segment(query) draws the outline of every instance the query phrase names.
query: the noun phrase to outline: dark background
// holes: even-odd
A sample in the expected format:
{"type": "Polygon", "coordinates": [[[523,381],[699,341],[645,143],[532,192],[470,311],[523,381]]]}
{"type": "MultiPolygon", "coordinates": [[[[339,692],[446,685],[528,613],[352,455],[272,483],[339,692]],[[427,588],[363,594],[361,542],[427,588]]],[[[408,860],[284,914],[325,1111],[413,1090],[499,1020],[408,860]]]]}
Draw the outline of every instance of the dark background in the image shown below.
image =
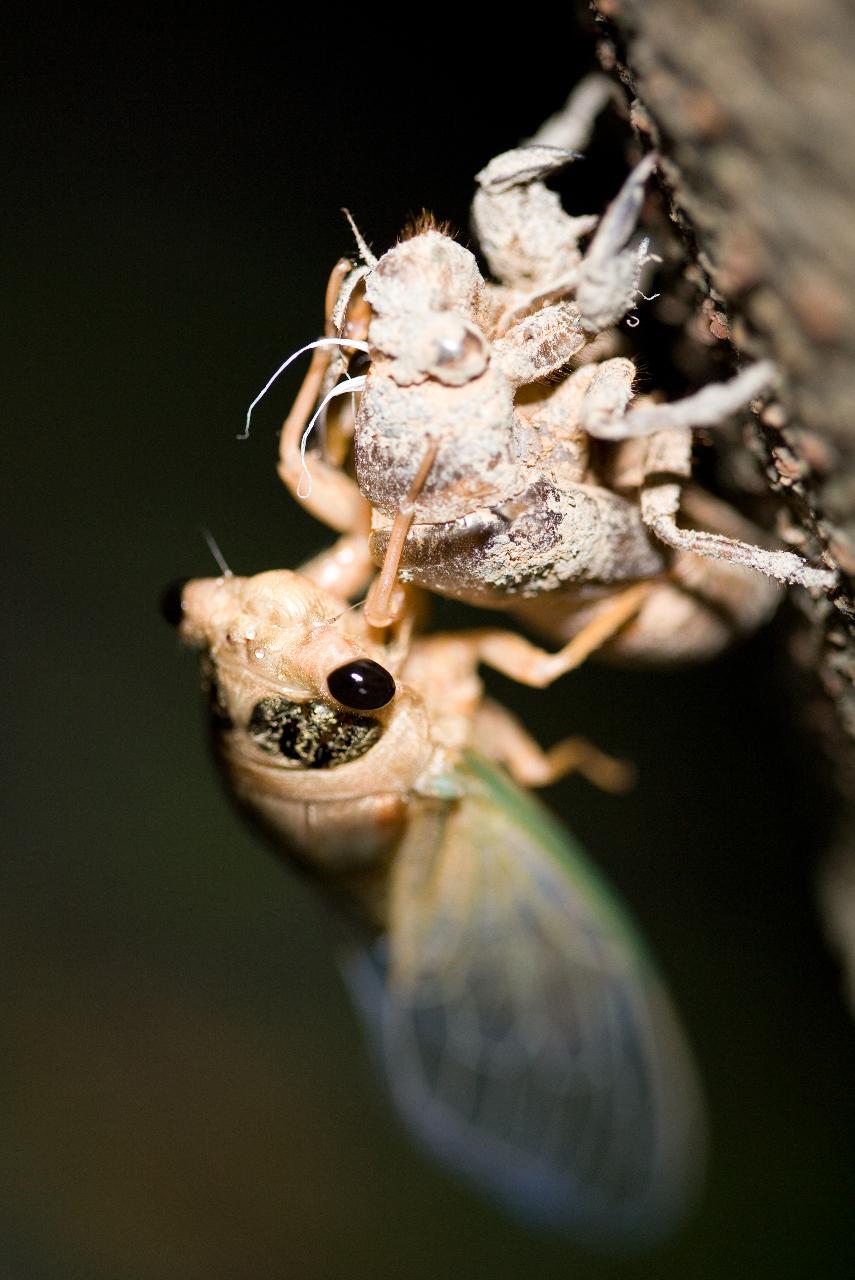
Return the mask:
{"type": "MultiPolygon", "coordinates": [[[[326,273],[351,242],[339,210],[345,203],[379,251],[424,204],[465,231],[472,173],[554,111],[594,58],[591,38],[571,28],[457,48],[453,13],[415,15],[431,29],[424,41],[369,27],[371,13],[298,39],[246,10],[187,29],[164,18],[30,19],[7,50],[5,125],[11,156],[4,214],[6,400],[3,427],[8,604],[5,620],[10,796],[2,865],[0,1008],[0,1272],[18,1280],[119,1280],[470,1275],[559,1277],[832,1277],[852,1274],[852,1033],[811,900],[828,801],[811,741],[801,735],[788,691],[784,620],[717,664],[686,673],[619,673],[591,665],[543,696],[493,682],[546,743],[574,731],[638,762],[641,783],[631,796],[613,800],[572,779],[549,796],[618,886],[653,944],[695,1044],[709,1095],[714,1163],[697,1217],[651,1259],[605,1261],[515,1225],[419,1158],[387,1112],[338,976],[328,921],[307,887],[277,866],[228,809],[206,757],[194,665],[156,614],[158,590],[172,577],[213,571],[199,526],[211,528],[235,572],[294,565],[328,538],[285,494],[274,475],[275,433],[299,374],[264,401],[249,444],[235,442],[247,403],[286,354],[318,333],[326,273]]],[[[606,125],[574,178],[576,211],[599,210],[626,170],[619,127],[606,125]]]]}

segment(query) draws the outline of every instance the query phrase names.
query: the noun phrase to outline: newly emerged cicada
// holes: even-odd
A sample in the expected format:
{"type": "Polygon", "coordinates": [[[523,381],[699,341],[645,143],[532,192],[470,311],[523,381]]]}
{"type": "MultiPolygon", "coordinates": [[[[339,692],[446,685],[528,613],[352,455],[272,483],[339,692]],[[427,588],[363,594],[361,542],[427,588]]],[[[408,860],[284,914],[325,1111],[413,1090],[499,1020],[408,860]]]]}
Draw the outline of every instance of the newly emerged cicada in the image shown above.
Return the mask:
{"type": "Polygon", "coordinates": [[[576,738],[543,752],[508,712],[484,698],[477,664],[493,661],[496,633],[489,630],[411,638],[406,628],[388,638],[366,626],[363,615],[321,584],[330,581],[330,562],[320,559],[303,574],[282,571],[190,581],[174,602],[181,638],[201,651],[217,749],[228,784],[241,806],[289,856],[327,885],[364,928],[365,947],[354,984],[361,1011],[379,1047],[395,1102],[409,1129],[432,1153],[521,1217],[619,1244],[660,1235],[678,1220],[692,1194],[702,1160],[703,1126],[694,1069],[670,1001],[637,929],[579,846],[521,786],[539,785],[575,768],[603,787],[621,789],[627,768],[576,738]]]}

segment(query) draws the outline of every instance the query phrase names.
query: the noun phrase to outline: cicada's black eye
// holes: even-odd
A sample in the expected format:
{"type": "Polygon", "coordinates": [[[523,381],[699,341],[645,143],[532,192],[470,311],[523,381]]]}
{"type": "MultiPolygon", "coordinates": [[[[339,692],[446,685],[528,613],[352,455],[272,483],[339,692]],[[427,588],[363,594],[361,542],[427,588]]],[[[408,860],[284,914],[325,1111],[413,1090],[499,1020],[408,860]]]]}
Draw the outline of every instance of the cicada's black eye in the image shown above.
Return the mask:
{"type": "Polygon", "coordinates": [[[183,620],[183,610],[182,599],[184,588],[190,580],[189,576],[174,581],[168,584],[160,594],[160,611],[167,624],[177,628],[183,620]]]}
{"type": "Polygon", "coordinates": [[[368,371],[371,365],[371,360],[369,354],[358,349],[350,358],[347,367],[347,374],[348,378],[355,378],[365,375],[368,371]]]}
{"type": "Polygon", "coordinates": [[[376,710],[388,704],[395,695],[396,687],[392,675],[378,663],[370,659],[356,659],[332,671],[327,678],[327,687],[333,698],[342,705],[357,711],[376,710]]]}

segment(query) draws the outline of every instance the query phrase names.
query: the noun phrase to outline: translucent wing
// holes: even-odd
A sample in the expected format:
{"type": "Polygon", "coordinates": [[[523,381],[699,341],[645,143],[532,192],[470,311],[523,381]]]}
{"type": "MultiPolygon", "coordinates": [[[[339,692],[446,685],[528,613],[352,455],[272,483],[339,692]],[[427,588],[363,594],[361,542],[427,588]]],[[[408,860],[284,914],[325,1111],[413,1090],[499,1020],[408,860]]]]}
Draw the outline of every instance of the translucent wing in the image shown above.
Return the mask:
{"type": "Polygon", "coordinates": [[[659,1234],[679,1216],[695,1180],[703,1140],[698,1096],[691,1064],[669,1002],[631,926],[585,859],[543,809],[477,758],[460,771],[468,792],[458,803],[428,805],[415,816],[397,858],[385,980],[376,992],[374,1021],[394,1098],[409,1127],[437,1157],[457,1168],[520,1215],[566,1227],[583,1235],[620,1240],[659,1234]]]}

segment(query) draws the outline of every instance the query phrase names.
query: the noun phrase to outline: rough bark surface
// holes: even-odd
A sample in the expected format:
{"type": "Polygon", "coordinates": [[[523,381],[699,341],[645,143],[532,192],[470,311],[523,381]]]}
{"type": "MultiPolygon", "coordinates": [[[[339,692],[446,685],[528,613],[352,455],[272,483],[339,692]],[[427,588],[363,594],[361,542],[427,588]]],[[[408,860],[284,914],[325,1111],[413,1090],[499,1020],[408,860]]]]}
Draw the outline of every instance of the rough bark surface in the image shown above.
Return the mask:
{"type": "Polygon", "coordinates": [[[840,570],[842,583],[830,601],[796,593],[806,620],[796,651],[803,668],[815,671],[829,699],[813,708],[842,802],[838,836],[822,875],[822,900],[829,933],[848,962],[850,995],[855,1003],[855,605],[852,576],[855,572],[855,173],[851,160],[855,150],[855,26],[848,0],[721,0],[712,7],[703,0],[597,0],[591,5],[601,33],[600,54],[604,66],[619,75],[633,100],[633,120],[662,153],[661,173],[672,200],[672,212],[707,300],[703,308],[715,337],[729,336],[740,353],[774,357],[784,377],[779,400],[763,414],[761,447],[769,486],[782,500],[779,532],[796,548],[840,570]]]}

